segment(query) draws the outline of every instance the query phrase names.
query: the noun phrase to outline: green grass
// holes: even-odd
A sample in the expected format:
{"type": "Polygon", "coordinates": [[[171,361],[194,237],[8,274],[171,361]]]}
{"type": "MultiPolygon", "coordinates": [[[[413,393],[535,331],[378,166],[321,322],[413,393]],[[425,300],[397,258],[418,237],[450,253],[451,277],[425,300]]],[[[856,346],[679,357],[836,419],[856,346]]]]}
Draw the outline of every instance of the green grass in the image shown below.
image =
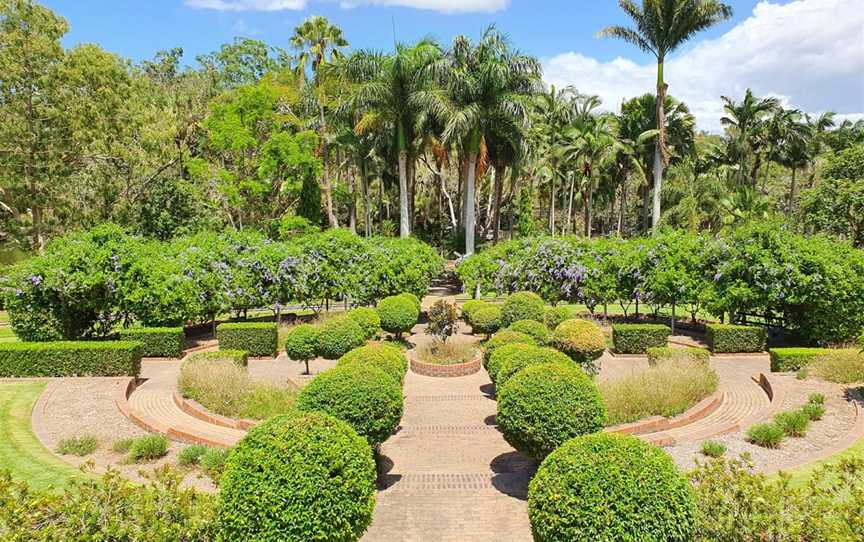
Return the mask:
{"type": "Polygon", "coordinates": [[[0,342],[15,342],[19,340],[11,328],[6,326],[0,326],[0,342]]]}
{"type": "Polygon", "coordinates": [[[821,460],[807,464],[796,469],[784,471],[791,476],[791,485],[798,487],[803,486],[808,483],[816,469],[831,464],[835,464],[844,459],[857,458],[864,459],[864,439],[861,439],[852,446],[838,453],[821,460]]]}
{"type": "Polygon", "coordinates": [[[74,477],[83,476],[77,469],[63,462],[46,449],[32,432],[31,421],[31,413],[34,404],[46,385],[46,382],[34,381],[26,382],[0,382],[0,468],[8,469],[14,478],[27,481],[33,489],[44,489],[51,487],[61,487],[74,477]]]}

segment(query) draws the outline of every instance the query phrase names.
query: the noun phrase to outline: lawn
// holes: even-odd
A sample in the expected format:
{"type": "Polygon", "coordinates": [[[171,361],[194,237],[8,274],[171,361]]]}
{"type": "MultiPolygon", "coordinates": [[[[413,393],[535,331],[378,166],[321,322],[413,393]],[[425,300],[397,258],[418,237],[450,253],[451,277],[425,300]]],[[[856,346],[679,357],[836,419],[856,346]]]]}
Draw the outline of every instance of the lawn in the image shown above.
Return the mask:
{"type": "Polygon", "coordinates": [[[807,464],[799,468],[786,472],[792,476],[791,485],[798,487],[803,486],[808,483],[813,473],[818,468],[830,464],[835,464],[843,459],[856,457],[864,460],[864,439],[861,439],[852,446],[840,452],[822,460],[807,464]]]}
{"type": "Polygon", "coordinates": [[[31,423],[31,413],[34,404],[46,385],[46,382],[29,381],[25,382],[0,382],[0,468],[8,469],[14,478],[27,481],[33,489],[41,489],[64,486],[72,477],[82,476],[81,472],[58,459],[47,450],[32,432],[31,423]]]}
{"type": "Polygon", "coordinates": [[[14,342],[18,340],[13,331],[10,327],[6,326],[0,326],[0,342],[14,342]]]}

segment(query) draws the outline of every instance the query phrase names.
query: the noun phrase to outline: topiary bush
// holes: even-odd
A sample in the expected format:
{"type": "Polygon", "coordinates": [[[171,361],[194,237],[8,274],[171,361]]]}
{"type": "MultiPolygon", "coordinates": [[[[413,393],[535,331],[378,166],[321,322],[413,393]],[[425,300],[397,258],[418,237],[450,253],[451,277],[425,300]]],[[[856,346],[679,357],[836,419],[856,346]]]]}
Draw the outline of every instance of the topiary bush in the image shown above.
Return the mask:
{"type": "Polygon", "coordinates": [[[502,323],[502,310],[496,306],[488,306],[477,310],[472,313],[471,320],[472,334],[482,334],[486,335],[487,339],[501,327],[502,323]]]}
{"type": "Polygon", "coordinates": [[[512,342],[512,343],[501,345],[492,352],[486,363],[486,369],[489,376],[493,383],[497,382],[499,373],[504,364],[511,359],[520,358],[527,358],[536,353],[537,345],[532,342],[512,342]]]}
{"type": "Polygon", "coordinates": [[[141,343],[144,357],[159,357],[180,358],[183,353],[184,331],[183,327],[134,327],[118,331],[120,339],[126,341],[136,341],[141,343]]]}
{"type": "Polygon", "coordinates": [[[792,372],[806,367],[823,356],[831,350],[820,348],[811,348],[793,347],[791,348],[773,348],[769,349],[769,354],[771,362],[771,372],[792,372]]]}
{"type": "Polygon", "coordinates": [[[0,343],[0,377],[53,377],[76,376],[138,376],[140,372],[142,349],[140,342],[124,341],[58,341],[56,342],[18,342],[0,343]]]}
{"type": "Polygon", "coordinates": [[[648,541],[691,542],[695,527],[697,510],[688,481],[682,476],[669,456],[662,450],[635,437],[606,433],[572,438],[543,460],[529,486],[528,509],[533,537],[536,542],[591,541],[648,541]]]}
{"type": "Polygon", "coordinates": [[[394,346],[384,343],[371,343],[352,350],[341,357],[337,363],[337,367],[349,365],[368,365],[379,368],[390,376],[401,386],[408,369],[408,361],[404,353],[394,346]]]}
{"type": "Polygon", "coordinates": [[[606,410],[599,392],[591,380],[582,369],[571,363],[552,363],[529,366],[516,374],[498,391],[497,422],[506,440],[515,448],[541,460],[568,439],[602,430],[607,422],[606,410]]]}
{"type": "Polygon", "coordinates": [[[616,324],[612,326],[613,332],[613,344],[616,352],[626,354],[639,354],[646,353],[649,348],[660,347],[666,347],[671,330],[668,326],[660,324],[616,324]]]}
{"type": "Polygon", "coordinates": [[[502,387],[513,376],[526,367],[533,365],[547,363],[552,363],[573,364],[572,360],[565,354],[552,348],[547,347],[531,346],[527,349],[520,349],[511,353],[508,346],[499,350],[495,380],[494,380],[496,387],[502,387]]]}
{"type": "Polygon", "coordinates": [[[421,307],[422,307],[420,298],[416,295],[412,293],[408,292],[404,292],[399,295],[408,299],[412,302],[418,311],[421,312],[421,307]]]}
{"type": "Polygon", "coordinates": [[[488,363],[493,353],[499,348],[507,344],[519,343],[536,345],[536,342],[533,338],[526,334],[518,332],[508,329],[504,329],[494,334],[490,339],[483,343],[484,354],[483,365],[488,371],[488,363]]]}
{"type": "Polygon", "coordinates": [[[506,327],[515,322],[522,320],[534,320],[538,322],[543,322],[545,311],[545,303],[541,297],[535,293],[527,291],[515,293],[507,297],[502,306],[502,325],[506,327]]]}
{"type": "Polygon", "coordinates": [[[562,322],[571,318],[572,318],[572,312],[568,307],[562,306],[548,307],[544,312],[543,321],[549,330],[553,330],[562,322]]]}
{"type": "Polygon", "coordinates": [[[547,344],[551,342],[551,333],[546,325],[535,320],[520,320],[510,324],[507,329],[525,334],[531,336],[538,344],[543,345],[547,344]]]}
{"type": "Polygon", "coordinates": [[[349,364],[322,372],[300,392],[296,404],[298,409],[304,411],[319,411],[330,415],[347,423],[373,446],[377,446],[391,436],[401,420],[404,406],[401,387],[384,371],[374,366],[361,364],[349,364]]]}
{"type": "Polygon", "coordinates": [[[463,319],[466,323],[471,323],[471,316],[473,312],[479,309],[484,308],[492,305],[485,301],[477,299],[471,299],[464,302],[461,307],[461,315],[463,319]]]}
{"type": "Polygon", "coordinates": [[[570,319],[563,322],[556,327],[552,339],[555,347],[569,356],[575,361],[583,366],[590,375],[596,372],[593,362],[601,357],[606,347],[606,342],[602,330],[594,323],[586,320],[576,319],[570,319]]]}
{"type": "Polygon", "coordinates": [[[364,333],[364,339],[369,340],[376,338],[381,330],[381,320],[376,309],[369,307],[355,307],[347,312],[346,316],[360,326],[364,333]]]}
{"type": "Polygon", "coordinates": [[[649,365],[655,365],[661,362],[673,361],[708,363],[710,359],[710,353],[707,349],[695,347],[689,347],[677,348],[665,347],[656,347],[647,349],[647,356],[649,365]]]}
{"type": "Polygon", "coordinates": [[[707,324],[706,339],[710,350],[715,353],[741,353],[760,352],[764,351],[766,343],[766,329],[761,327],[726,324],[707,324]]]}
{"type": "Polygon", "coordinates": [[[397,338],[401,338],[402,334],[411,330],[417,322],[419,318],[419,308],[414,304],[412,300],[404,296],[391,296],[383,299],[379,302],[376,309],[381,321],[381,327],[386,331],[394,334],[397,338]]]}
{"type": "Polygon", "coordinates": [[[363,345],[365,335],[359,325],[352,320],[344,316],[336,316],[325,321],[319,328],[319,337],[317,351],[319,356],[329,360],[337,359],[353,349],[363,345]]]}
{"type": "Polygon", "coordinates": [[[247,352],[250,357],[276,357],[278,349],[278,330],[276,323],[239,322],[237,323],[223,323],[218,325],[216,332],[220,349],[233,350],[242,350],[247,352]]]}
{"type": "Polygon", "coordinates": [[[371,448],[348,424],[325,414],[312,412],[277,416],[252,429],[233,449],[227,459],[219,484],[218,515],[222,539],[236,541],[274,541],[305,542],[311,540],[327,542],[357,541],[370,524],[375,504],[376,469],[371,448]]]}
{"type": "Polygon", "coordinates": [[[310,374],[309,365],[309,361],[317,357],[321,335],[321,331],[315,326],[308,324],[301,324],[291,328],[286,335],[285,344],[286,355],[293,360],[301,361],[305,363],[305,374],[310,374]]]}

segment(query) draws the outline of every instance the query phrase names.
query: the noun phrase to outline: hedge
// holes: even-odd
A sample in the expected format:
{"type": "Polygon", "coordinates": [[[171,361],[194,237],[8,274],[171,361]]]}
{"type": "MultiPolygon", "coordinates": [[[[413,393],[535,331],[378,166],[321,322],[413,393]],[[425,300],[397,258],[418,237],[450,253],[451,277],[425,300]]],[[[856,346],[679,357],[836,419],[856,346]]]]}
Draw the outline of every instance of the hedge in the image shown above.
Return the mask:
{"type": "Polygon", "coordinates": [[[535,320],[520,320],[510,324],[507,329],[529,335],[539,344],[543,345],[551,342],[551,331],[542,323],[535,320]]]}
{"type": "Polygon", "coordinates": [[[217,328],[217,337],[220,349],[233,350],[242,350],[247,352],[250,357],[275,357],[278,352],[278,332],[276,323],[222,323],[217,328]]]}
{"type": "Polygon", "coordinates": [[[337,316],[326,320],[319,328],[319,332],[317,354],[325,359],[332,360],[339,358],[351,350],[360,346],[365,342],[365,335],[362,328],[354,321],[344,316],[337,316]]]}
{"type": "Polygon", "coordinates": [[[490,306],[492,305],[486,301],[478,299],[471,299],[464,302],[461,307],[461,315],[464,321],[469,324],[471,323],[471,316],[476,310],[490,306]]]}
{"type": "Polygon", "coordinates": [[[543,321],[549,330],[553,330],[562,322],[571,318],[572,318],[572,313],[571,309],[565,306],[556,306],[547,308],[543,317],[543,321]]]}
{"type": "Polygon", "coordinates": [[[534,338],[526,334],[509,329],[505,329],[499,331],[483,344],[484,356],[483,360],[484,368],[488,369],[488,364],[491,357],[496,350],[501,347],[508,344],[518,343],[531,344],[537,344],[534,338]]]}
{"type": "MultiPolygon", "coordinates": [[[[503,359],[499,359],[495,382],[496,387],[502,387],[513,376],[527,367],[545,363],[552,363],[573,364],[572,360],[565,354],[552,348],[546,347],[529,347],[528,351],[523,351],[510,356],[505,355],[503,359]]],[[[505,353],[506,348],[500,351],[503,356],[505,353]]]]}
{"type": "Polygon", "coordinates": [[[500,307],[491,304],[490,306],[477,309],[471,313],[471,320],[472,334],[484,334],[488,339],[494,333],[500,329],[502,325],[502,311],[500,307]]]}
{"type": "Polygon", "coordinates": [[[707,324],[706,339],[710,350],[715,353],[748,353],[764,351],[766,343],[766,328],[759,327],[727,324],[707,324]]]}
{"type": "Polygon", "coordinates": [[[136,341],[141,343],[144,357],[163,357],[178,358],[182,356],[185,334],[182,327],[156,327],[152,328],[142,327],[135,327],[119,330],[120,339],[126,341],[136,341]]]}
{"type": "Polygon", "coordinates": [[[346,316],[357,324],[363,330],[365,340],[376,338],[381,330],[381,321],[377,311],[373,308],[369,307],[357,307],[347,311],[346,316]]]}
{"type": "Polygon", "coordinates": [[[582,365],[587,371],[592,372],[596,369],[592,363],[601,357],[606,348],[606,341],[602,331],[597,325],[590,321],[578,319],[570,319],[560,323],[554,331],[552,339],[554,346],[582,365]]]}
{"type": "Polygon", "coordinates": [[[386,343],[371,343],[352,350],[341,357],[337,363],[337,366],[351,365],[355,364],[364,365],[370,365],[381,369],[401,385],[404,380],[408,367],[408,361],[404,353],[396,347],[386,343]]]}
{"type": "Polygon", "coordinates": [[[534,320],[539,322],[543,322],[545,310],[545,303],[541,297],[533,292],[524,291],[515,293],[507,297],[502,304],[502,325],[505,327],[520,320],[534,320]]]}
{"type": "Polygon", "coordinates": [[[680,348],[664,347],[647,348],[647,354],[649,365],[654,365],[659,362],[668,361],[685,361],[702,362],[707,363],[710,359],[710,353],[707,349],[695,347],[686,347],[680,348]]]}
{"type": "Polygon", "coordinates": [[[668,326],[661,324],[616,324],[612,326],[613,332],[613,344],[616,352],[624,354],[643,354],[647,352],[648,348],[666,346],[671,331],[668,326]]]}
{"type": "Polygon", "coordinates": [[[0,377],[55,377],[78,376],[139,376],[143,349],[140,342],[130,341],[58,341],[56,342],[30,342],[0,343],[0,377]]]}
{"type": "Polygon", "coordinates": [[[183,364],[200,361],[225,360],[230,361],[239,366],[244,367],[248,366],[248,352],[240,350],[225,350],[202,352],[197,352],[190,354],[185,360],[183,364]]]}
{"type": "Polygon", "coordinates": [[[383,298],[378,304],[376,309],[380,318],[381,326],[385,331],[392,333],[399,339],[403,333],[410,331],[416,324],[419,318],[419,308],[412,299],[406,296],[398,295],[383,298]]]}
{"type": "Polygon", "coordinates": [[[802,348],[773,348],[769,349],[769,354],[771,362],[771,372],[792,372],[805,367],[831,351],[830,349],[816,348],[802,348]]]}

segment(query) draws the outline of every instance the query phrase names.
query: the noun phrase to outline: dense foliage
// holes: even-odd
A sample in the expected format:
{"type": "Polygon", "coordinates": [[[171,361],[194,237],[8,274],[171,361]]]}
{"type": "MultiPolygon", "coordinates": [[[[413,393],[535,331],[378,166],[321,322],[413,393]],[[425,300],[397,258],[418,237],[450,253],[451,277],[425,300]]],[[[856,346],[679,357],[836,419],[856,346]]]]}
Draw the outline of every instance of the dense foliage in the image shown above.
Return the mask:
{"type": "Polygon", "coordinates": [[[509,346],[501,349],[495,354],[497,367],[494,380],[496,387],[504,386],[510,378],[528,366],[546,363],[555,363],[568,364],[572,362],[568,356],[557,350],[547,347],[539,347],[527,345],[527,348],[521,349],[517,352],[509,352],[509,346]]]}
{"type": "Polygon", "coordinates": [[[54,377],[77,376],[139,376],[143,349],[140,342],[124,341],[107,341],[89,342],[57,341],[44,343],[13,342],[0,343],[0,377],[54,377]]]}
{"type": "Polygon", "coordinates": [[[488,305],[477,309],[471,312],[470,323],[472,329],[472,333],[486,335],[487,339],[502,327],[503,319],[502,309],[498,306],[494,305],[488,305]]]}
{"type": "Polygon", "coordinates": [[[515,322],[521,320],[534,320],[542,323],[545,310],[545,303],[541,297],[532,292],[516,292],[505,299],[502,305],[502,325],[506,327],[515,322]]]}
{"type": "Polygon", "coordinates": [[[828,353],[829,349],[817,348],[793,347],[791,348],[771,348],[769,351],[772,372],[793,372],[808,366],[828,353]]]}
{"type": "Polygon", "coordinates": [[[350,351],[362,345],[365,341],[366,332],[354,320],[344,315],[329,318],[319,326],[318,345],[317,354],[325,359],[335,360],[341,357],[350,351]]]}
{"type": "Polygon", "coordinates": [[[275,357],[278,350],[278,332],[276,323],[239,322],[237,323],[223,323],[218,326],[216,335],[218,340],[220,349],[245,351],[252,357],[275,357]]]}
{"type": "Polygon", "coordinates": [[[183,352],[185,335],[182,327],[164,328],[151,328],[134,327],[120,330],[119,335],[120,339],[126,341],[136,341],[142,343],[143,355],[146,357],[171,357],[176,358],[181,356],[183,352]]]}
{"type": "Polygon", "coordinates": [[[646,350],[649,365],[655,365],[662,362],[669,361],[681,361],[697,363],[708,363],[710,359],[710,353],[707,349],[695,347],[665,347],[659,347],[649,348],[646,350]]]}
{"type": "Polygon", "coordinates": [[[534,320],[519,320],[512,323],[506,328],[512,331],[523,333],[530,336],[539,344],[543,345],[550,342],[552,334],[545,324],[534,320]]]}
{"type": "Polygon", "coordinates": [[[398,339],[402,334],[411,330],[417,322],[419,318],[419,308],[412,299],[401,295],[393,295],[380,300],[376,308],[381,322],[381,327],[386,331],[395,334],[398,339]]]}
{"type": "Polygon", "coordinates": [[[386,343],[371,343],[364,346],[351,350],[339,359],[337,366],[358,364],[359,365],[370,365],[380,369],[392,377],[394,381],[401,385],[407,372],[408,364],[406,356],[396,347],[386,343]]]}
{"type": "Polygon", "coordinates": [[[521,343],[534,345],[537,342],[529,335],[509,329],[504,329],[496,333],[489,339],[483,343],[484,357],[484,367],[488,370],[488,364],[492,356],[497,349],[508,344],[521,343]]]}
{"type": "Polygon", "coordinates": [[[347,318],[353,321],[362,329],[365,340],[375,339],[381,331],[381,322],[377,312],[374,308],[368,307],[355,307],[346,313],[347,318]]]}
{"type": "Polygon", "coordinates": [[[606,348],[606,341],[603,332],[595,323],[580,319],[570,319],[560,323],[553,332],[552,341],[555,347],[569,356],[578,363],[590,374],[594,374],[597,368],[594,362],[602,355],[606,348]]]}
{"type": "Polygon", "coordinates": [[[707,324],[706,341],[710,350],[715,353],[736,353],[761,352],[765,349],[766,341],[766,329],[761,327],[723,324],[707,324]]]}
{"type": "Polygon", "coordinates": [[[670,334],[670,330],[667,326],[658,324],[615,324],[612,328],[612,332],[613,344],[616,352],[627,354],[637,354],[646,353],[649,348],[665,347],[670,334]]]}

